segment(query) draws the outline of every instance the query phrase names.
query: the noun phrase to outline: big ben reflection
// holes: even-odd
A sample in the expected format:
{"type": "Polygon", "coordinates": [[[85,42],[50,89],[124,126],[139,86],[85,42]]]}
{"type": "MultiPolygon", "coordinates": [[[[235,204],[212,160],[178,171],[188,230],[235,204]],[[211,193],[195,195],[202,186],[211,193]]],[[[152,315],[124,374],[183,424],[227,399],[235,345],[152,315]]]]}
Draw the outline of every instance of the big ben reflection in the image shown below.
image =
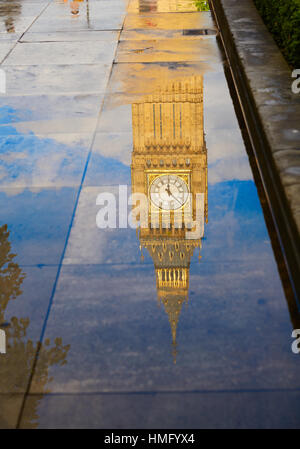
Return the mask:
{"type": "Polygon", "coordinates": [[[199,247],[199,258],[203,233],[193,238],[188,237],[188,218],[195,223],[199,218],[197,196],[203,196],[203,206],[201,219],[207,222],[208,215],[207,194],[207,151],[204,134],[203,107],[203,76],[196,76],[167,83],[155,92],[132,105],[133,147],[131,171],[132,171],[132,194],[146,194],[148,211],[147,226],[141,226],[139,230],[140,250],[147,249],[155,266],[158,301],[162,303],[167,314],[171,328],[174,362],[176,363],[177,346],[176,335],[179,318],[183,304],[188,302],[189,278],[190,261],[195,249],[199,247]]]}

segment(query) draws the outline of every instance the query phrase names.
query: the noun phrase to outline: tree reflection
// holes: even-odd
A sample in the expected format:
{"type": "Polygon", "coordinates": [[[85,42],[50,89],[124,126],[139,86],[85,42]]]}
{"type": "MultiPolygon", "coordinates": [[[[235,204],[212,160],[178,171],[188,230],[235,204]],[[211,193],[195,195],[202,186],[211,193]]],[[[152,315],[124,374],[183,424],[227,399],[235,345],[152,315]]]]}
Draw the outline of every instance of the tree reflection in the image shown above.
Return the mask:
{"type": "Polygon", "coordinates": [[[11,253],[11,245],[7,225],[2,225],[0,229],[0,326],[6,333],[7,348],[6,353],[0,356],[0,375],[1,381],[0,392],[1,396],[0,423],[0,428],[15,427],[24,394],[28,387],[28,383],[35,365],[34,380],[35,390],[42,394],[35,400],[30,402],[30,410],[26,409],[26,427],[33,427],[37,426],[37,405],[43,394],[51,392],[49,385],[52,379],[49,375],[49,368],[54,365],[62,366],[67,363],[66,360],[70,345],[63,346],[62,338],[56,338],[52,347],[49,338],[42,344],[38,341],[34,342],[26,337],[30,323],[30,319],[13,317],[5,322],[5,313],[10,300],[14,300],[23,293],[21,287],[26,275],[15,261],[16,254],[11,253]],[[38,353],[39,364],[34,363],[38,353]]]}
{"type": "Polygon", "coordinates": [[[22,8],[21,3],[16,1],[10,0],[6,0],[5,2],[1,2],[0,7],[0,16],[3,17],[4,22],[7,33],[14,33],[15,31],[15,23],[16,19],[20,16],[22,8]]]}
{"type": "Polygon", "coordinates": [[[4,318],[4,313],[8,304],[11,299],[15,299],[22,293],[21,286],[25,277],[25,275],[22,271],[18,264],[14,263],[13,261],[16,256],[16,254],[11,253],[11,245],[8,239],[9,235],[9,232],[7,228],[7,224],[0,227],[0,326],[4,318]]]}

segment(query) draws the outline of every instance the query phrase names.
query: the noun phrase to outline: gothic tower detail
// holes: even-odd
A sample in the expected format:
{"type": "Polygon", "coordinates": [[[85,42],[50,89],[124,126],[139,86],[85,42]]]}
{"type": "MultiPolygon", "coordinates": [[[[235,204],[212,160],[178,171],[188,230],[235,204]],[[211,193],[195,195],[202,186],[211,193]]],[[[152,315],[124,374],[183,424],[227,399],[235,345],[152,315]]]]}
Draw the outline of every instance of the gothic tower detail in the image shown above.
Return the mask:
{"type": "Polygon", "coordinates": [[[201,235],[197,238],[187,238],[188,222],[196,220],[196,194],[203,194],[203,221],[207,222],[208,211],[207,202],[207,152],[204,134],[203,111],[203,76],[196,76],[174,81],[161,86],[156,92],[143,98],[132,105],[133,147],[131,168],[132,174],[132,193],[144,194],[148,199],[147,204],[148,212],[146,226],[139,227],[140,250],[147,249],[153,261],[155,269],[158,301],[163,304],[171,326],[174,362],[176,363],[176,335],[179,318],[183,304],[188,302],[189,276],[190,262],[195,248],[201,248],[201,235]]]}

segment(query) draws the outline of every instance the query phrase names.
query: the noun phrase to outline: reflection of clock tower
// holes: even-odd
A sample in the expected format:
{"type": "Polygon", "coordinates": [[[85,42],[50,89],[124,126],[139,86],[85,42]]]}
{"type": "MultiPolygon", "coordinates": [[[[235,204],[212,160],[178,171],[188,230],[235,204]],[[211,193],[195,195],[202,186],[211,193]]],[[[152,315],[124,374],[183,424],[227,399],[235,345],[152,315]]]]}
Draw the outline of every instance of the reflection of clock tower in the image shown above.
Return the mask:
{"type": "Polygon", "coordinates": [[[170,322],[174,349],[173,354],[176,362],[176,330],[182,306],[188,299],[190,260],[196,247],[201,247],[201,239],[186,239],[186,227],[177,224],[184,222],[185,217],[196,220],[196,194],[204,194],[203,222],[207,217],[207,155],[203,127],[203,79],[200,75],[167,83],[153,94],[132,105],[133,142],[132,165],[132,193],[142,193],[148,197],[148,227],[141,227],[139,234],[141,249],[146,248],[151,256],[155,265],[157,290],[159,303],[163,303],[170,322]],[[185,192],[190,193],[188,200],[185,192]]]}

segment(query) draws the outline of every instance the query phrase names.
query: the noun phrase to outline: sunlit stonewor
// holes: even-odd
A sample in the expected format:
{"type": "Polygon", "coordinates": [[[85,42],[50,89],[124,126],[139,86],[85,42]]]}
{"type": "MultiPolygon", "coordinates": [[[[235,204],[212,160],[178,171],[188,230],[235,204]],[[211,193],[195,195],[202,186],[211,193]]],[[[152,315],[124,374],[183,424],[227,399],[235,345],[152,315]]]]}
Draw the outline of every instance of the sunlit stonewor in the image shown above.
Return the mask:
{"type": "Polygon", "coordinates": [[[142,13],[153,12],[190,12],[197,11],[196,2],[193,0],[159,0],[161,1],[153,0],[134,0],[130,3],[129,10],[131,12],[138,12],[142,13]]]}
{"type": "Polygon", "coordinates": [[[207,200],[207,152],[204,135],[203,106],[203,76],[195,76],[166,84],[153,94],[145,97],[140,101],[132,105],[133,142],[132,165],[132,193],[142,193],[148,197],[148,227],[140,227],[139,234],[141,252],[145,247],[151,256],[155,266],[158,301],[164,305],[171,326],[174,362],[176,362],[176,333],[179,317],[183,303],[188,301],[189,277],[190,260],[196,247],[201,248],[201,239],[189,240],[186,236],[185,215],[194,221],[196,217],[196,194],[204,193],[205,201],[203,220],[207,220],[208,213],[207,200]],[[162,199],[161,207],[157,207],[152,201],[151,187],[154,182],[170,177],[170,186],[165,189],[167,193],[171,193],[172,180],[182,180],[178,184],[185,183],[191,198],[180,207],[170,211],[167,203],[162,199]]]}

